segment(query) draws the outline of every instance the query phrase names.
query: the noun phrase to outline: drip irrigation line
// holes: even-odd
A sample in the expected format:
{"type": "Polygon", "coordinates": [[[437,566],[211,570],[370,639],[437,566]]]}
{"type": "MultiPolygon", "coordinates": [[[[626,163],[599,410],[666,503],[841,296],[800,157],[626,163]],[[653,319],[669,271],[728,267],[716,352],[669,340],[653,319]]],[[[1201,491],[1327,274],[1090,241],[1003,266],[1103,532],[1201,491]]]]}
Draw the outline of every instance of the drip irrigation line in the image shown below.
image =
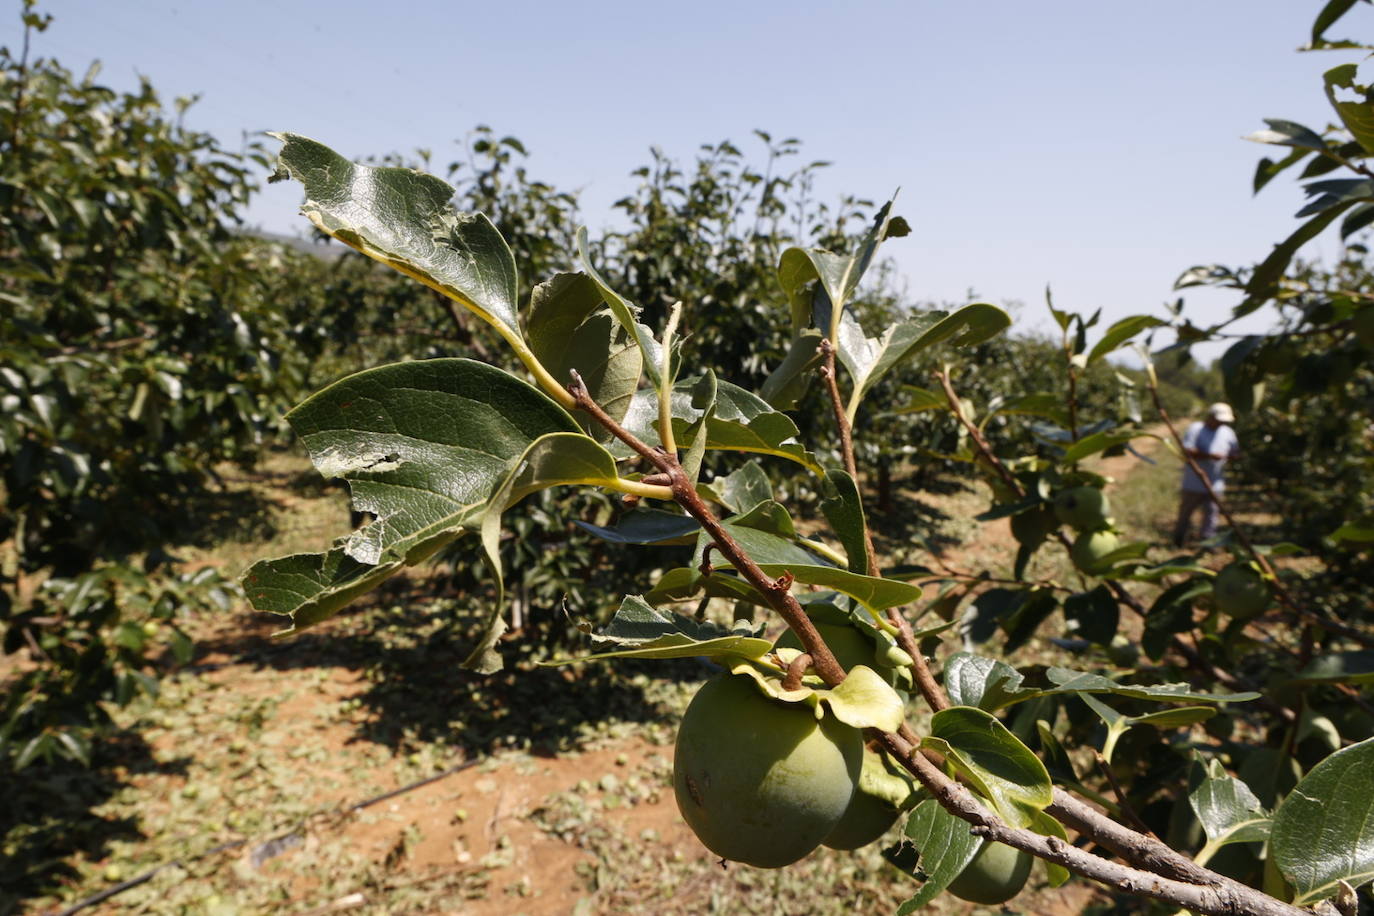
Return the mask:
{"type": "MultiPolygon", "coordinates": [[[[54,913],[53,916],[70,916],[84,909],[101,903],[123,892],[147,882],[160,871],[196,861],[246,845],[251,840],[243,838],[224,843],[187,860],[176,859],[157,866],[54,913]]],[[[472,767],[488,758],[473,758],[431,776],[386,792],[344,808],[339,813],[348,814],[380,803],[410,792],[472,767]]],[[[294,830],[254,846],[252,855],[255,865],[260,867],[262,863],[299,844],[300,830],[294,830]]]]}

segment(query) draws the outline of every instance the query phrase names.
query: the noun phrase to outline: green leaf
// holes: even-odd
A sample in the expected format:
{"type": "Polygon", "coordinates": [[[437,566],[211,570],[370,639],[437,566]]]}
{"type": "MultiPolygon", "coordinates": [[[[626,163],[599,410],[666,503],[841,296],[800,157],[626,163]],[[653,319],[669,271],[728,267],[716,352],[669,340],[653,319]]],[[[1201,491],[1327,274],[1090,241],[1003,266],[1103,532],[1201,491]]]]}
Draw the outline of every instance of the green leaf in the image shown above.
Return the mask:
{"type": "Polygon", "coordinates": [[[1357,0],[1328,0],[1314,21],[1311,34],[1311,42],[1314,47],[1322,42],[1325,32],[1354,6],[1357,0]]]}
{"type": "Polygon", "coordinates": [[[1327,654],[1315,658],[1300,672],[1289,683],[1334,683],[1367,684],[1374,683],[1374,649],[1352,651],[1327,654]]]}
{"type": "Polygon", "coordinates": [[[798,538],[794,523],[786,508],[772,499],[760,503],[747,512],[728,519],[732,524],[769,533],[785,539],[792,540],[798,538]]]}
{"type": "Polygon", "coordinates": [[[1208,839],[1208,845],[1217,848],[1231,843],[1260,841],[1268,839],[1272,819],[1258,799],[1245,783],[1229,775],[1219,761],[1213,760],[1206,764],[1206,776],[1189,795],[1189,802],[1200,822],[1208,839]]]}
{"type": "MultiPolygon", "coordinates": [[[[795,247],[785,250],[781,256],[777,272],[778,280],[789,302],[793,334],[798,337],[811,323],[813,295],[810,284],[819,280],[819,287],[832,303],[840,303],[831,309],[842,308],[844,299],[840,291],[844,288],[846,272],[850,265],[850,258],[820,249],[806,249],[795,247]]],[[[828,333],[830,329],[824,328],[823,333],[828,333]]]]}
{"type": "Polygon", "coordinates": [[[627,512],[611,527],[603,527],[579,520],[574,520],[575,525],[604,540],[614,543],[642,545],[673,545],[694,543],[701,526],[689,516],[667,512],[662,510],[640,507],[627,512]]]}
{"type": "Polygon", "coordinates": [[[1091,434],[1080,439],[1065,450],[1063,461],[1070,463],[1076,462],[1103,451],[1113,446],[1141,437],[1160,438],[1155,435],[1141,430],[1123,429],[1110,429],[1091,434]]]}
{"type": "Polygon", "coordinates": [[[1331,104],[1346,127],[1366,153],[1374,155],[1374,107],[1367,87],[1357,83],[1358,64],[1347,63],[1328,70],[1323,76],[1326,94],[1331,104]],[[1337,96],[1337,89],[1345,89],[1362,97],[1359,101],[1340,101],[1337,96]]]}
{"type": "Polygon", "coordinates": [[[1296,148],[1286,156],[1276,161],[1268,158],[1262,158],[1258,164],[1252,183],[1253,192],[1257,193],[1274,178],[1287,169],[1301,161],[1312,153],[1310,149],[1296,148]]]}
{"type": "Polygon", "coordinates": [[[1222,703],[1248,701],[1258,697],[1259,693],[1245,692],[1226,694],[1195,691],[1188,685],[1183,683],[1146,686],[1122,684],[1102,676],[1058,667],[1051,667],[1046,672],[1047,679],[1056,686],[1041,692],[1045,695],[1069,693],[1108,693],[1140,699],[1185,703],[1190,702],[1205,702],[1222,703]]]}
{"type": "Polygon", "coordinates": [[[682,567],[666,571],[644,597],[652,603],[663,603],[689,600],[703,593],[708,597],[724,598],[766,607],[766,601],[754,588],[741,578],[717,570],[709,576],[703,576],[697,568],[682,567]]]}
{"type": "Polygon", "coordinates": [[[799,584],[812,585],[833,589],[854,598],[876,615],[883,610],[918,601],[922,592],[920,587],[904,582],[856,574],[830,566],[759,563],[760,568],[770,576],[778,577],[789,572],[799,584]]]}
{"type": "Polygon", "coordinates": [[[891,369],[922,351],[947,340],[953,346],[969,346],[984,342],[1010,326],[1010,317],[1001,308],[985,303],[974,303],[949,314],[939,311],[927,312],[902,321],[890,327],[878,338],[868,338],[855,319],[846,313],[839,322],[836,352],[853,379],[853,388],[847,409],[851,422],[863,397],[891,369]]]}
{"type": "Polygon", "coordinates": [[[826,691],[818,691],[836,719],[854,728],[876,728],[885,732],[895,732],[900,728],[904,718],[904,703],[895,690],[876,672],[867,666],[857,665],[850,669],[845,678],[839,685],[826,691]]]}
{"type": "Polygon", "coordinates": [[[750,460],[729,474],[718,476],[700,488],[709,496],[734,513],[745,513],[762,502],[773,498],[772,484],[756,460],[750,460]]]}
{"type": "Polygon", "coordinates": [[[778,270],[778,279],[790,303],[794,336],[800,334],[812,318],[813,295],[808,292],[809,283],[817,281],[827,300],[829,315],[827,326],[820,328],[827,338],[834,340],[838,337],[838,323],[848,302],[870,264],[880,243],[888,237],[899,237],[910,232],[905,221],[891,216],[892,201],[888,201],[876,214],[872,225],[851,258],[819,249],[788,248],[781,257],[778,270]]]}
{"type": "Polygon", "coordinates": [[[349,161],[321,143],[293,133],[273,133],[283,142],[278,169],[271,180],[296,179],[304,186],[306,198],[301,210],[317,228],[368,256],[414,278],[459,303],[495,328],[551,393],[563,388],[544,371],[523,340],[518,317],[518,275],[510,247],[484,214],[458,214],[449,204],[456,190],[437,177],[405,168],[373,167],[349,161]]]}
{"type": "Polygon", "coordinates": [[[1307,221],[1275,248],[1255,269],[1245,287],[1247,298],[1233,309],[1233,315],[1238,318],[1247,315],[1259,308],[1273,296],[1276,286],[1299,249],[1318,235],[1357,201],[1351,200],[1325,210],[1307,221]]]}
{"type": "Polygon", "coordinates": [[[598,647],[613,647],[587,656],[552,660],[540,664],[554,666],[580,661],[614,658],[639,658],[658,659],[698,657],[757,659],[771,651],[772,642],[758,637],[756,630],[738,624],[734,630],[726,630],[709,622],[701,622],[653,607],[642,596],[626,596],[610,623],[593,637],[598,647]]]}
{"type": "MultiPolygon", "coordinates": [[[[809,451],[797,440],[798,430],[791,418],[771,407],[759,397],[731,383],[720,381],[717,385],[715,412],[706,422],[706,448],[712,450],[731,450],[782,457],[802,465],[818,475],[823,472],[809,451]]],[[[633,398],[630,408],[622,422],[627,429],[651,446],[661,444],[657,428],[658,400],[652,389],[640,389],[633,398]]],[[[674,386],[671,403],[675,435],[686,436],[691,426],[703,416],[704,410],[692,405],[693,392],[699,378],[679,380],[674,386]]],[[[610,446],[616,457],[628,457],[633,453],[620,442],[610,446]]]]}
{"type": "Polygon", "coordinates": [[[1055,394],[1040,392],[1012,398],[999,404],[991,405],[988,417],[1004,414],[1026,415],[1044,417],[1064,427],[1070,426],[1070,419],[1067,411],[1063,405],[1063,397],[1055,394]]]}
{"type": "MultiPolygon", "coordinates": [[[[536,286],[532,292],[526,327],[530,348],[552,377],[565,383],[571,382],[571,369],[578,372],[592,397],[613,419],[620,421],[628,410],[642,371],[642,353],[608,313],[593,314],[602,304],[602,295],[595,283],[586,275],[562,273],[536,286]]],[[[612,436],[602,425],[579,413],[578,417],[585,431],[600,442],[612,436]]]]}
{"type": "Polygon", "coordinates": [[[1186,683],[1145,686],[1123,684],[1099,675],[1055,667],[1045,670],[1050,687],[1024,687],[1022,675],[1005,663],[963,652],[951,656],[945,667],[946,689],[964,705],[975,705],[991,711],[1039,697],[1072,694],[1108,693],[1140,699],[1177,703],[1219,703],[1247,701],[1258,697],[1258,693],[1215,694],[1195,691],[1186,683]]]}
{"type": "Polygon", "coordinates": [[[930,735],[923,739],[922,746],[939,751],[989,801],[1000,816],[1014,826],[1027,828],[1052,800],[1053,785],[1043,763],[998,720],[985,710],[964,706],[953,706],[936,713],[931,720],[930,735]]]}
{"type": "Polygon", "coordinates": [[[902,414],[921,412],[931,410],[942,410],[948,408],[947,400],[942,396],[928,389],[913,385],[902,385],[901,392],[906,399],[905,403],[895,409],[895,413],[902,414]]]}
{"type": "Polygon", "coordinates": [[[577,232],[576,241],[581,268],[595,284],[613,315],[638,346],[642,355],[642,367],[656,391],[665,384],[661,373],[662,359],[662,348],[649,329],[638,322],[639,307],[626,300],[613,290],[591,263],[588,251],[588,240],[586,228],[581,226],[577,232]]]}
{"type": "Polygon", "coordinates": [[[918,804],[908,818],[904,832],[920,853],[920,867],[927,879],[915,896],[900,905],[897,916],[908,916],[933,901],[963,870],[973,860],[984,841],[970,833],[968,823],[945,810],[939,803],[932,799],[926,799],[918,804]]]}
{"type": "Polygon", "coordinates": [[[1163,319],[1145,315],[1133,315],[1115,322],[1088,354],[1087,364],[1091,365],[1114,351],[1127,341],[1146,329],[1167,324],[1163,319]]]}
{"type": "Polygon", "coordinates": [[[944,685],[951,702],[958,706],[971,706],[989,710],[995,710],[1011,703],[1021,690],[1023,677],[1015,668],[999,660],[984,657],[965,652],[959,652],[950,656],[944,667],[944,685]]]}
{"type": "Polygon", "coordinates": [[[550,433],[531,443],[487,502],[479,526],[484,561],[497,584],[497,598],[490,606],[483,623],[478,645],[462,665],[482,673],[499,671],[503,663],[495,650],[496,641],[506,629],[503,616],[503,576],[499,548],[501,517],[507,509],[531,493],[557,485],[578,484],[607,487],[618,480],[614,458],[594,441],[582,433],[550,433]]]}
{"type": "Polygon", "coordinates": [[[870,565],[865,534],[867,529],[862,499],[856,483],[848,473],[839,469],[831,468],[826,470],[821,509],[839,540],[849,561],[847,566],[851,572],[866,574],[870,565]]]}
{"type": "Polygon", "coordinates": [[[1342,880],[1357,888],[1374,878],[1374,737],[1337,751],[1316,765],[1284,800],[1273,816],[1270,851],[1283,875],[1296,890],[1295,905],[1305,906],[1335,894],[1342,880]]]}
{"type": "Polygon", "coordinates": [[[489,500],[535,440],[551,433],[578,431],[570,415],[532,386],[490,366],[461,358],[399,363],[358,373],[321,390],[287,415],[323,477],[348,479],[355,510],[374,514],[374,522],[341,539],[329,553],[294,556],[256,563],[243,577],[244,592],[255,609],[292,616],[291,632],[319,623],[406,566],[418,564],[467,531],[476,530],[489,500]]]}
{"type": "Polygon", "coordinates": [[[1331,533],[1328,537],[1332,542],[1337,543],[1348,541],[1354,543],[1367,543],[1374,542],[1374,524],[1353,522],[1348,522],[1343,524],[1335,531],[1331,533]]]}
{"type": "Polygon", "coordinates": [[[1269,119],[1264,119],[1269,128],[1248,135],[1245,139],[1260,143],[1288,146],[1322,152],[1326,150],[1326,144],[1320,134],[1298,123],[1281,119],[1269,119]]]}
{"type": "Polygon", "coordinates": [[[758,393],[769,405],[779,410],[789,410],[794,409],[809,387],[811,381],[822,362],[819,347],[822,337],[819,331],[813,328],[804,328],[794,336],[784,360],[768,375],[758,393]]]}

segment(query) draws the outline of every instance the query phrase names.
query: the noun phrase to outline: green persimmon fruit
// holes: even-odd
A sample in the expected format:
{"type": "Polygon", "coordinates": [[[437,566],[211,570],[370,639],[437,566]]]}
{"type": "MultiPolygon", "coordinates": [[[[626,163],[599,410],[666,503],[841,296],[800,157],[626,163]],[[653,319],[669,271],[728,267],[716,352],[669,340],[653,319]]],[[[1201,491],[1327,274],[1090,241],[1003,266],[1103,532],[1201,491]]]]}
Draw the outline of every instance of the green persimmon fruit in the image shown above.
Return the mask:
{"type": "Polygon", "coordinates": [[[1036,546],[1050,536],[1059,525],[1059,520],[1055,509],[1045,503],[1011,517],[1011,530],[1018,543],[1036,546]]]}
{"type": "Polygon", "coordinates": [[[986,842],[975,857],[946,888],[950,893],[966,901],[988,905],[1000,904],[1012,898],[1024,887],[1031,869],[1033,857],[1029,854],[998,842],[986,842]]]}
{"type": "MultiPolygon", "coordinates": [[[[856,665],[862,665],[876,669],[875,643],[854,627],[841,624],[816,623],[814,627],[843,667],[848,670],[856,665]]],[[[790,648],[802,650],[803,646],[795,631],[788,629],[776,641],[775,648],[790,648]]]]}
{"type": "Polygon", "coordinates": [[[1091,575],[1095,575],[1105,571],[1104,557],[1120,547],[1118,534],[1108,529],[1093,531],[1086,531],[1080,534],[1074,542],[1071,549],[1071,558],[1076,567],[1082,571],[1091,575]]]}
{"type": "Polygon", "coordinates": [[[842,818],[824,840],[822,845],[839,850],[854,850],[866,846],[882,837],[893,825],[912,796],[913,787],[909,780],[895,774],[889,769],[882,754],[865,748],[863,763],[857,788],[842,818]]]}
{"type": "Polygon", "coordinates": [[[766,697],[750,677],[722,674],[705,683],[688,706],[677,735],[674,763],[674,790],[680,813],[704,845],[720,857],[764,868],[788,866],[814,850],[840,822],[855,793],[863,760],[863,742],[860,732],[827,716],[818,721],[811,705],[786,703],[766,697]]]}
{"type": "Polygon", "coordinates": [[[1108,499],[1101,489],[1089,486],[1078,486],[1061,491],[1055,496],[1054,510],[1060,521],[1079,531],[1086,532],[1096,531],[1106,526],[1110,509],[1108,499]]]}
{"type": "Polygon", "coordinates": [[[1271,592],[1259,572],[1246,562],[1233,562],[1219,572],[1213,583],[1213,595],[1218,608],[1225,615],[1240,619],[1248,619],[1258,615],[1270,605],[1272,598],[1271,592]]]}

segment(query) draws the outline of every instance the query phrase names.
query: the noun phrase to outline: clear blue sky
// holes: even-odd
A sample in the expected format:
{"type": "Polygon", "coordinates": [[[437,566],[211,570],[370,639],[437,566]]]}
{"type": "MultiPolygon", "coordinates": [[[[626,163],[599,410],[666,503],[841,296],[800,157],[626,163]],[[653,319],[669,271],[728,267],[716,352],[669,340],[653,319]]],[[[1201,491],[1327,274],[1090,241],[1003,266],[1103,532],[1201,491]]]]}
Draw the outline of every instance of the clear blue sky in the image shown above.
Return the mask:
{"type": "MultiPolygon", "coordinates": [[[[314,137],[355,158],[429,147],[440,165],[459,153],[454,143],[481,122],[525,141],[532,176],[582,191],[584,214],[594,233],[614,219],[607,205],[635,186],[627,172],[646,161],[651,144],[686,159],[705,141],[750,142],[755,127],[804,140],[804,157],[834,161],[819,186],[823,197],[847,193],[880,199],[900,185],[899,207],[916,231],[885,249],[896,259],[913,300],[965,301],[969,289],[991,302],[1024,301],[1018,324],[1044,328],[1043,289],[1050,283],[1060,306],[1120,315],[1159,311],[1180,271],[1197,263],[1253,264],[1292,229],[1302,196],[1292,180],[1279,179],[1256,198],[1249,191],[1254,164],[1271,149],[1241,140],[1267,116],[1296,119],[1318,129],[1333,117],[1321,92],[1321,71],[1353,58],[1346,52],[1295,54],[1323,0],[1166,0],[1132,3],[1099,0],[944,2],[709,0],[671,5],[648,2],[519,2],[220,0],[54,0],[43,8],[57,19],[34,49],[78,71],[99,57],[107,85],[127,89],[144,73],[166,96],[200,93],[188,121],[232,144],[245,132],[288,130],[314,137]]],[[[249,218],[274,232],[303,232],[297,185],[266,187],[249,218]]],[[[1235,299],[1224,293],[1189,291],[1187,312],[1199,323],[1224,314],[1235,299]]],[[[1362,4],[1336,32],[1374,34],[1374,11],[1362,4]]],[[[1308,256],[1334,257],[1340,242],[1332,235],[1305,249],[1308,256]]],[[[0,33],[12,47],[15,16],[0,33]]]]}

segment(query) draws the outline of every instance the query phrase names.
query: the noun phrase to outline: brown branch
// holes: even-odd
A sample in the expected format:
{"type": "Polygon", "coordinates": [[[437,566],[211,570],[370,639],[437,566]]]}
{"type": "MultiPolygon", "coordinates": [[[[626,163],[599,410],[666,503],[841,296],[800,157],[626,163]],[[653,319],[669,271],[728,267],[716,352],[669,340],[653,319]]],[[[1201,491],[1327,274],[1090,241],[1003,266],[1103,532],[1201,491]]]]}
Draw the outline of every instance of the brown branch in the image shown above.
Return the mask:
{"type": "MultiPolygon", "coordinates": [[[[1010,827],[984,808],[968,789],[954,781],[920,752],[915,733],[904,722],[896,734],[882,733],[878,739],[948,811],[973,825],[972,832],[1063,866],[1089,878],[1130,893],[1158,899],[1214,916],[1234,916],[1243,912],[1259,916],[1298,916],[1305,912],[1200,867],[1198,883],[1187,883],[1112,862],[1077,848],[1055,837],[1046,837],[1029,830],[1010,827]]],[[[721,553],[796,632],[818,675],[831,687],[843,682],[845,673],[796,599],[789,592],[790,574],[775,580],[766,575],[720,524],[673,456],[649,447],[607,415],[592,398],[576,374],[569,390],[578,407],[591,415],[610,432],[669,476],[675,500],[702,525],[721,553]]],[[[1151,838],[1131,833],[1135,846],[1149,849],[1151,838]]]]}
{"type": "Polygon", "coordinates": [[[1018,499],[1023,499],[1028,495],[1021,482],[1001,461],[993,452],[990,445],[979,429],[968,418],[946,372],[937,369],[933,375],[941,384],[951,411],[970,436],[979,455],[1015,494],[1018,499]]]}
{"type": "MultiPolygon", "coordinates": [[[[938,711],[951,705],[935,679],[908,623],[896,607],[888,611],[889,620],[897,630],[895,637],[897,645],[912,659],[910,667],[917,687],[933,711],[938,711]]],[[[819,370],[828,392],[839,433],[841,454],[846,470],[857,486],[859,481],[853,445],[852,430],[837,383],[835,345],[826,337],[819,345],[825,361],[819,370]]],[[[863,533],[867,575],[880,578],[881,572],[870,528],[865,514],[863,533]]]]}
{"type": "Polygon", "coordinates": [[[831,687],[843,681],[846,673],[798,601],[788,590],[792,576],[777,581],[764,573],[723,527],[683,470],[675,457],[649,446],[610,417],[591,396],[580,376],[574,371],[572,384],[568,389],[578,407],[667,476],[675,499],[705,530],[718,550],[797,634],[806,652],[812,656],[814,669],[831,687]]]}
{"type": "Polygon", "coordinates": [[[1359,630],[1329,619],[1300,606],[1279,578],[1276,570],[1265,555],[1258,551],[1246,532],[1237,522],[1229,508],[1221,499],[1195,457],[1190,454],[1161,400],[1156,379],[1151,371],[1147,376],[1147,386],[1157,413],[1168,430],[1183,459],[1202,484],[1208,496],[1213,502],[1244,549],[1264,572],[1264,579],[1271,592],[1288,611],[1303,620],[1350,639],[1366,647],[1374,647],[1374,638],[1359,630]]]}
{"type": "MultiPolygon", "coordinates": [[[[1189,862],[1198,882],[1187,882],[1116,863],[1078,848],[1058,838],[1010,827],[986,809],[967,788],[951,779],[915,749],[914,745],[895,734],[883,734],[880,740],[886,750],[903,763],[945,809],[973,825],[970,833],[1016,848],[1069,869],[1088,878],[1129,893],[1161,900],[1214,916],[1236,916],[1241,913],[1262,916],[1310,916],[1309,912],[1283,902],[1189,862]]],[[[1148,848],[1154,840],[1125,830],[1138,850],[1148,848]]],[[[1184,858],[1171,850],[1172,857],[1184,858]]]]}
{"type": "MultiPolygon", "coordinates": [[[[831,340],[827,338],[821,341],[820,348],[824,361],[819,371],[828,392],[839,435],[841,454],[845,469],[858,487],[859,478],[853,445],[852,430],[838,386],[835,347],[831,340]]],[[[879,566],[870,528],[865,520],[863,535],[867,554],[866,574],[876,577],[880,576],[879,566]]]]}

